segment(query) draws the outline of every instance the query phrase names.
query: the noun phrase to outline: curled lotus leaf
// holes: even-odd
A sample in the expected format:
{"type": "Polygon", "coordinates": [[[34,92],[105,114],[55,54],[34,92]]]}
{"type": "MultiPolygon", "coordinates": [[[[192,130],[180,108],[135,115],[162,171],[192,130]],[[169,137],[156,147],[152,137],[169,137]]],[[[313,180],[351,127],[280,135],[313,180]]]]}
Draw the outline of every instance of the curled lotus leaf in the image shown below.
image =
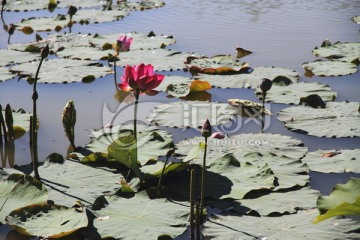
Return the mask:
{"type": "Polygon", "coordinates": [[[23,52],[6,49],[2,49],[1,51],[0,49],[0,66],[6,66],[14,64],[25,63],[33,61],[40,58],[40,54],[37,53],[37,54],[27,52],[23,52]]]}
{"type": "Polygon", "coordinates": [[[256,88],[259,86],[259,82],[264,78],[273,79],[279,76],[285,76],[293,82],[297,82],[300,77],[299,73],[295,71],[284,68],[266,67],[254,67],[252,72],[248,74],[224,75],[218,76],[220,75],[197,74],[196,78],[201,80],[208,81],[212,86],[222,88],[256,88]]]}
{"type": "Polygon", "coordinates": [[[90,39],[90,43],[96,46],[101,48],[106,44],[113,44],[119,36],[125,36],[125,35],[129,38],[133,38],[133,42],[131,45],[130,50],[145,50],[150,49],[163,48],[167,46],[175,43],[176,41],[172,36],[162,35],[153,35],[134,32],[129,33],[110,34],[104,35],[97,35],[90,39]]]}
{"type": "Polygon", "coordinates": [[[350,149],[334,150],[336,149],[330,150],[323,150],[319,149],[315,151],[307,153],[307,155],[301,160],[308,165],[311,171],[314,171],[328,173],[334,173],[351,172],[360,173],[360,149],[348,150],[350,149]]]}
{"type": "Polygon", "coordinates": [[[324,77],[325,76],[338,76],[349,75],[354,73],[357,72],[357,68],[356,64],[351,63],[347,62],[337,61],[328,61],[316,60],[316,61],[304,63],[302,66],[308,73],[311,77],[311,74],[324,77]]]}
{"type": "MultiPolygon", "coordinates": [[[[62,59],[52,59],[43,62],[39,76],[38,83],[60,83],[81,82],[85,78],[91,75],[95,78],[99,78],[108,74],[111,72],[111,68],[102,66],[101,64],[91,61],[80,60],[62,59]]],[[[34,69],[36,69],[39,63],[38,61],[34,61],[34,62],[17,65],[10,68],[10,71],[14,72],[18,72],[22,76],[27,76],[28,78],[33,79],[35,73],[34,69]]]]}
{"type": "Polygon", "coordinates": [[[247,240],[256,239],[262,239],[266,238],[271,239],[284,239],[301,240],[324,239],[334,240],[337,239],[356,239],[360,236],[356,231],[358,224],[356,221],[349,219],[332,219],[316,225],[312,223],[312,220],[317,214],[316,210],[307,210],[303,211],[299,211],[295,214],[285,215],[281,217],[257,217],[238,215],[233,214],[229,215],[215,215],[214,213],[204,225],[203,233],[205,237],[212,239],[230,240],[237,239],[243,239],[247,240]]]}
{"type": "MultiPolygon", "coordinates": [[[[336,92],[332,91],[328,85],[315,82],[298,82],[300,83],[295,83],[287,85],[283,85],[273,84],[271,89],[267,92],[265,100],[269,102],[288,104],[300,104],[300,97],[305,97],[312,94],[316,94],[320,96],[324,101],[334,101],[336,97],[336,92]]],[[[255,91],[258,98],[262,99],[261,91],[260,88],[256,88],[255,91]]]]}
{"type": "Polygon", "coordinates": [[[188,101],[186,102],[176,102],[164,104],[159,105],[153,109],[147,120],[152,123],[157,125],[164,126],[182,128],[200,128],[208,118],[212,126],[228,123],[237,113],[237,109],[233,107],[228,104],[211,102],[188,101]],[[193,113],[192,116],[188,115],[189,113],[193,113]]]}
{"type": "Polygon", "coordinates": [[[328,102],[325,107],[327,108],[317,109],[305,106],[295,106],[283,109],[278,114],[278,119],[284,122],[286,128],[290,129],[292,131],[320,137],[331,137],[335,138],[344,137],[360,137],[360,125],[359,102],[328,102]]]}
{"type": "Polygon", "coordinates": [[[325,46],[317,47],[316,48],[312,50],[312,52],[315,56],[329,58],[327,59],[332,59],[340,61],[348,62],[353,63],[358,63],[360,59],[360,42],[337,42],[333,44],[326,44],[325,46]]]}
{"type": "Polygon", "coordinates": [[[16,76],[13,72],[12,74],[7,67],[0,67],[0,82],[12,79],[13,78],[16,76]]]}

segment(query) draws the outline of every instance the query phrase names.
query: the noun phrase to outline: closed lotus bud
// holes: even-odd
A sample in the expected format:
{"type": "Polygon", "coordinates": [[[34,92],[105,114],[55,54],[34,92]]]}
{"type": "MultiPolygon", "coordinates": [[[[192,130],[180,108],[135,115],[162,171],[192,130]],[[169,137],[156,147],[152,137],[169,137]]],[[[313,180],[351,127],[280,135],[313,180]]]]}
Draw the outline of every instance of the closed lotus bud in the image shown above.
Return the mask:
{"type": "Polygon", "coordinates": [[[206,138],[210,137],[212,134],[212,128],[210,123],[208,119],[207,119],[203,126],[202,127],[201,131],[201,135],[206,138]]]}
{"type": "Polygon", "coordinates": [[[6,5],[7,1],[6,0],[2,0],[2,5],[6,5]]]}
{"type": "Polygon", "coordinates": [[[265,93],[271,89],[272,85],[272,81],[270,80],[271,79],[263,78],[260,83],[260,89],[263,90],[261,91],[265,93]]]}
{"type": "Polygon", "coordinates": [[[15,138],[14,134],[13,125],[13,119],[12,110],[9,104],[7,104],[5,108],[5,120],[8,131],[8,140],[11,140],[15,138]]]}
{"type": "Polygon", "coordinates": [[[33,100],[37,100],[38,99],[38,95],[37,91],[34,91],[32,97],[33,100]]]}
{"type": "Polygon", "coordinates": [[[49,53],[49,45],[46,45],[41,51],[41,58],[44,59],[48,57],[49,53]]]}
{"type": "Polygon", "coordinates": [[[70,6],[68,10],[68,14],[71,16],[75,15],[77,11],[77,8],[73,6],[70,6]]]}
{"type": "Polygon", "coordinates": [[[71,99],[66,105],[63,110],[62,115],[62,121],[65,132],[71,145],[75,148],[74,140],[75,136],[74,129],[75,129],[76,117],[76,112],[75,108],[74,103],[71,99]]]}
{"type": "Polygon", "coordinates": [[[8,33],[11,35],[14,33],[15,29],[15,25],[11,24],[10,24],[8,29],[8,33]]]}

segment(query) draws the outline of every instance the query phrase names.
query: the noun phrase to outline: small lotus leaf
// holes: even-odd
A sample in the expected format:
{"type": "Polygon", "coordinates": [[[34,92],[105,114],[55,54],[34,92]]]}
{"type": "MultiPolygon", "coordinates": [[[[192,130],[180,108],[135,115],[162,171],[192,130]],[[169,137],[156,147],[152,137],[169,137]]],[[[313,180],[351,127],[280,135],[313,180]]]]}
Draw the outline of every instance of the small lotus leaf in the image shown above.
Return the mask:
{"type": "MultiPolygon", "coordinates": [[[[131,51],[136,50],[146,50],[150,49],[163,48],[176,42],[171,36],[162,35],[148,36],[148,34],[136,33],[137,32],[132,32],[130,33],[109,34],[105,35],[97,35],[93,37],[90,41],[90,43],[98,47],[103,47],[105,43],[106,44],[111,44],[115,43],[117,39],[121,36],[125,36],[125,35],[129,38],[133,38],[133,41],[130,48],[131,51]]],[[[122,54],[121,52],[120,55],[122,54]]]]}
{"type": "MultiPolygon", "coordinates": [[[[311,82],[309,83],[305,82],[296,83],[290,84],[286,86],[281,85],[273,84],[271,89],[266,93],[266,101],[269,102],[288,104],[299,104],[301,97],[305,97],[312,94],[316,94],[320,96],[324,101],[331,101],[335,100],[336,96],[336,92],[332,91],[330,87],[327,85],[315,82],[311,82]]],[[[258,98],[262,100],[261,91],[258,87],[255,91],[258,98]]]]}
{"type": "Polygon", "coordinates": [[[48,238],[60,238],[68,235],[81,228],[87,227],[88,223],[88,218],[85,210],[83,207],[77,208],[76,207],[70,208],[61,205],[49,204],[33,204],[12,211],[6,218],[6,222],[13,227],[19,232],[26,235],[48,238]]]}
{"type": "Polygon", "coordinates": [[[284,122],[285,126],[292,131],[298,132],[310,135],[321,137],[360,137],[360,124],[359,103],[355,102],[328,102],[325,109],[319,109],[303,106],[295,106],[284,109],[278,113],[278,119],[284,122]]]}
{"type": "Polygon", "coordinates": [[[327,61],[317,60],[313,62],[304,63],[302,66],[306,71],[311,73],[317,76],[338,76],[349,75],[354,73],[357,71],[357,67],[355,64],[347,62],[337,61],[327,61]]]}
{"type": "MultiPolygon", "coordinates": [[[[93,212],[98,216],[94,221],[94,226],[97,230],[97,234],[101,239],[110,238],[127,240],[140,239],[162,239],[158,237],[164,235],[171,239],[179,235],[185,231],[188,220],[188,207],[182,204],[178,204],[165,199],[154,199],[150,200],[143,192],[139,192],[134,197],[129,199],[116,196],[106,197],[103,199],[107,202],[107,206],[99,210],[93,212]]],[[[94,236],[94,233],[89,232],[89,236],[94,236]]]]}
{"type": "Polygon", "coordinates": [[[171,96],[180,98],[182,97],[186,97],[190,92],[190,88],[189,84],[168,84],[167,87],[166,92],[171,96]]]}
{"type": "Polygon", "coordinates": [[[318,150],[313,152],[309,152],[302,160],[304,162],[308,165],[311,171],[323,172],[328,173],[332,173],[353,172],[360,173],[360,149],[349,150],[345,149],[337,151],[338,150],[322,150],[318,150]]]}
{"type": "Polygon", "coordinates": [[[237,112],[237,109],[227,104],[222,103],[194,102],[189,101],[187,102],[175,102],[166,104],[162,104],[153,109],[152,113],[148,117],[148,121],[157,125],[163,126],[183,128],[187,127],[196,128],[201,127],[208,118],[212,126],[213,125],[217,125],[224,124],[230,121],[237,112]]]}
{"type": "Polygon", "coordinates": [[[359,62],[360,58],[360,42],[337,42],[333,44],[320,47],[316,47],[312,52],[315,56],[325,57],[325,58],[348,62],[353,63],[359,62]]]}
{"type": "Polygon", "coordinates": [[[14,74],[10,72],[9,73],[9,69],[5,67],[0,67],[0,82],[4,81],[9,80],[15,77],[15,74],[14,74]]]}
{"type": "MultiPolygon", "coordinates": [[[[190,86],[191,82],[193,81],[191,78],[179,76],[165,76],[165,77],[164,81],[154,90],[165,92],[168,91],[168,87],[169,85],[176,86],[181,86],[185,85],[190,86]]],[[[191,90],[189,89],[188,89],[189,91],[191,90]]]]}
{"type": "Polygon", "coordinates": [[[224,75],[217,75],[199,74],[196,78],[209,82],[213,86],[221,88],[258,88],[260,80],[264,78],[273,79],[279,76],[285,76],[293,82],[297,82],[300,77],[300,75],[295,71],[283,68],[267,67],[255,67],[253,72],[249,74],[224,75]]]}
{"type": "Polygon", "coordinates": [[[14,64],[30,62],[40,58],[40,54],[37,53],[37,54],[27,52],[23,52],[5,49],[1,49],[3,50],[0,50],[0,66],[6,66],[14,64]]]}
{"type": "Polygon", "coordinates": [[[211,239],[231,240],[236,239],[252,240],[255,239],[283,239],[302,240],[325,239],[331,240],[340,239],[355,239],[359,238],[359,234],[354,231],[358,228],[358,224],[356,221],[348,219],[334,219],[315,225],[311,222],[316,215],[316,211],[312,210],[307,210],[305,211],[300,211],[295,214],[285,215],[281,217],[257,217],[234,215],[223,216],[219,215],[213,215],[205,224],[203,231],[204,236],[211,239]]]}
{"type": "MultiPolygon", "coordinates": [[[[111,68],[102,66],[102,65],[92,61],[85,61],[65,59],[51,59],[43,62],[39,75],[38,83],[59,83],[80,82],[89,75],[93,75],[97,78],[101,77],[110,73],[111,68]]],[[[22,76],[30,76],[33,78],[35,74],[35,70],[39,64],[38,60],[33,62],[14,66],[9,69],[13,72],[18,72],[22,76]]]]}
{"type": "Polygon", "coordinates": [[[0,181],[0,223],[5,223],[5,217],[13,210],[25,206],[29,204],[33,204],[46,202],[48,198],[48,194],[46,189],[44,185],[39,181],[30,176],[17,173],[12,174],[7,176],[7,178],[0,181]]]}
{"type": "Polygon", "coordinates": [[[209,90],[211,89],[211,85],[207,82],[205,81],[195,80],[191,82],[190,89],[191,92],[200,92],[204,91],[209,90]]]}
{"type": "Polygon", "coordinates": [[[358,23],[356,24],[360,24],[360,15],[356,16],[355,16],[351,18],[353,22],[358,23]]]}

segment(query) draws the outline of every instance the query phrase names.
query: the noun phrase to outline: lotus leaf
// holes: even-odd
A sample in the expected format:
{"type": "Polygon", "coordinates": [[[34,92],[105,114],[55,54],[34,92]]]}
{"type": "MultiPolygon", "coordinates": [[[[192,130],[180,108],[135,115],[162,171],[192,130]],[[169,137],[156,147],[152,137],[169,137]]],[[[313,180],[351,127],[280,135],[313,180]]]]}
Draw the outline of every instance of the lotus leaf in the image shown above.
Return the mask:
{"type": "Polygon", "coordinates": [[[304,63],[302,66],[306,71],[311,73],[317,76],[338,76],[349,75],[354,73],[357,71],[357,67],[355,64],[347,62],[337,61],[327,61],[317,60],[313,62],[304,63]]]}
{"type": "Polygon", "coordinates": [[[325,57],[325,58],[348,62],[353,63],[359,62],[360,58],[360,42],[336,42],[336,43],[320,47],[316,47],[312,52],[315,56],[325,57]]]}
{"type": "Polygon", "coordinates": [[[171,96],[179,98],[184,97],[186,97],[190,92],[190,88],[189,84],[169,84],[168,86],[167,84],[167,88],[166,92],[171,96]]]}
{"type": "Polygon", "coordinates": [[[4,81],[9,80],[15,77],[15,74],[14,74],[10,72],[9,73],[9,69],[5,67],[0,67],[0,82],[4,81]]]}
{"type": "Polygon", "coordinates": [[[55,53],[60,57],[73,59],[80,60],[104,60],[108,59],[108,55],[114,53],[114,50],[105,50],[103,51],[99,49],[94,47],[80,46],[68,46],[63,50],[59,52],[55,53]]]}
{"type": "Polygon", "coordinates": [[[6,222],[13,227],[19,232],[26,235],[48,238],[60,238],[68,235],[79,229],[87,227],[88,223],[88,218],[85,209],[82,207],[77,207],[69,208],[65,206],[52,204],[35,204],[20,208],[19,208],[11,212],[6,218],[6,222]]]}
{"type": "Polygon", "coordinates": [[[39,167],[39,173],[43,181],[49,189],[49,199],[52,200],[56,203],[60,203],[64,205],[71,206],[78,200],[82,201],[84,203],[90,204],[99,196],[105,193],[115,192],[120,186],[120,181],[124,177],[119,173],[114,172],[114,170],[95,168],[70,160],[66,160],[63,164],[54,163],[49,160],[39,167]]]}
{"type": "MultiPolygon", "coordinates": [[[[165,76],[165,80],[154,90],[165,92],[168,91],[168,87],[169,85],[174,86],[184,86],[185,89],[185,86],[189,86],[190,85],[193,80],[191,78],[179,76],[165,76]]],[[[188,93],[190,91],[189,87],[187,89],[188,93]]]]}
{"type": "Polygon", "coordinates": [[[208,118],[212,126],[213,125],[217,125],[224,124],[230,121],[237,112],[237,109],[227,104],[222,103],[194,102],[189,101],[187,102],[175,102],[166,104],[162,104],[153,109],[152,113],[148,117],[148,121],[157,125],[163,126],[183,128],[187,127],[196,128],[201,127],[208,118]]]}
{"type": "MultiPolygon", "coordinates": [[[[34,10],[47,9],[48,7],[48,1],[41,1],[21,0],[22,1],[14,0],[8,0],[6,5],[6,9],[12,11],[29,11],[34,10]]],[[[59,1],[57,7],[62,8],[70,6],[68,5],[73,5],[77,7],[92,7],[101,6],[105,3],[101,0],[94,0],[96,1],[90,0],[61,0],[63,1],[59,1]]]]}
{"type": "Polygon", "coordinates": [[[360,15],[352,17],[352,21],[358,24],[360,24],[360,15]]]}
{"type": "Polygon", "coordinates": [[[179,235],[185,231],[188,220],[188,207],[181,204],[178,204],[165,199],[154,199],[150,200],[142,191],[130,199],[118,197],[119,196],[104,197],[107,205],[103,208],[93,212],[98,216],[93,223],[97,233],[88,232],[89,236],[94,236],[99,235],[100,239],[110,238],[127,240],[144,239],[159,239],[159,236],[164,235],[173,238],[179,235]]]}
{"type": "Polygon", "coordinates": [[[3,50],[0,50],[0,66],[6,66],[14,64],[30,62],[40,58],[40,55],[38,54],[31,53],[27,52],[23,52],[5,49],[1,49],[3,50]]]}
{"type": "MultiPolygon", "coordinates": [[[[141,171],[144,175],[144,179],[148,179],[156,177],[157,178],[159,178],[162,173],[162,171],[164,164],[164,163],[159,161],[154,164],[147,165],[140,168],[141,171]]],[[[180,172],[188,168],[188,163],[182,163],[184,162],[177,163],[173,162],[166,165],[163,175],[166,175],[171,172],[173,173],[176,172],[180,172]]]]}
{"type": "Polygon", "coordinates": [[[17,173],[12,174],[7,176],[7,178],[0,181],[0,223],[5,223],[5,218],[12,210],[31,204],[42,203],[46,202],[48,198],[48,194],[46,188],[42,183],[30,176],[17,173]]]}
{"type": "Polygon", "coordinates": [[[199,74],[196,78],[207,81],[213,86],[221,88],[257,88],[261,79],[266,78],[273,79],[279,76],[284,76],[288,78],[293,82],[297,82],[300,77],[299,73],[295,71],[283,68],[267,67],[255,67],[253,72],[249,74],[224,75],[217,75],[199,74]]]}
{"type": "MultiPolygon", "coordinates": [[[[320,96],[324,101],[333,101],[336,97],[336,92],[332,91],[330,87],[327,85],[315,82],[308,83],[306,82],[296,83],[290,84],[286,86],[282,85],[273,84],[271,89],[267,92],[266,97],[266,101],[269,102],[288,104],[299,104],[301,97],[305,97],[311,94],[316,94],[320,96]]],[[[261,95],[261,91],[258,87],[255,91],[258,98],[262,99],[261,95]]]]}
{"type": "Polygon", "coordinates": [[[334,172],[336,173],[349,172],[353,172],[360,173],[360,149],[349,150],[345,149],[339,150],[322,150],[318,150],[313,152],[309,152],[302,160],[304,162],[308,165],[311,171],[330,173],[334,172]]]}
{"type": "Polygon", "coordinates": [[[106,44],[111,44],[115,43],[117,39],[121,36],[125,35],[129,38],[133,38],[133,42],[130,49],[131,51],[136,50],[146,50],[150,49],[163,48],[176,42],[174,38],[172,36],[160,35],[153,35],[149,36],[149,34],[145,34],[134,32],[129,33],[110,34],[104,35],[97,35],[93,37],[90,41],[90,43],[96,46],[101,48],[106,44]]]}
{"type": "MultiPolygon", "coordinates": [[[[239,110],[238,112],[240,116],[247,117],[255,117],[260,116],[263,109],[262,108],[262,104],[256,102],[248,101],[250,100],[238,99],[228,99],[228,101],[230,105],[238,108],[239,110]]],[[[268,109],[264,109],[264,113],[269,115],[273,115],[272,114],[268,109]]]]}
{"type": "Polygon", "coordinates": [[[163,6],[165,5],[165,2],[158,0],[142,0],[144,1],[136,2],[127,2],[126,4],[130,9],[135,10],[145,10],[162,7],[163,6]]]}
{"type": "Polygon", "coordinates": [[[213,215],[205,224],[203,232],[204,236],[211,239],[231,240],[236,239],[252,240],[253,239],[283,239],[302,240],[325,239],[331,240],[340,239],[359,239],[359,234],[352,231],[358,229],[358,222],[348,219],[334,219],[315,225],[311,222],[316,215],[316,211],[312,210],[307,210],[305,211],[300,211],[296,214],[285,215],[281,217],[257,217],[233,215],[224,216],[218,215],[213,215]]]}
{"type": "Polygon", "coordinates": [[[360,130],[359,128],[360,124],[359,103],[355,102],[328,102],[325,109],[316,109],[304,106],[295,106],[284,109],[278,113],[278,119],[284,122],[285,126],[292,131],[320,137],[360,137],[360,130]]]}
{"type": "Polygon", "coordinates": [[[230,55],[215,55],[217,56],[209,57],[200,56],[198,57],[189,57],[187,60],[187,67],[190,68],[191,66],[195,66],[201,68],[211,68],[226,67],[230,67],[234,69],[235,70],[239,70],[243,65],[243,63],[241,63],[235,58],[230,55]]]}
{"type": "MultiPolygon", "coordinates": [[[[51,59],[43,62],[39,76],[38,83],[61,83],[80,82],[88,76],[92,76],[93,78],[97,78],[101,77],[110,73],[111,69],[95,62],[91,61],[85,61],[65,59],[51,59]]],[[[37,60],[33,62],[14,66],[9,69],[13,72],[18,72],[22,76],[29,76],[32,78],[34,77],[35,71],[39,63],[37,60]]]]}

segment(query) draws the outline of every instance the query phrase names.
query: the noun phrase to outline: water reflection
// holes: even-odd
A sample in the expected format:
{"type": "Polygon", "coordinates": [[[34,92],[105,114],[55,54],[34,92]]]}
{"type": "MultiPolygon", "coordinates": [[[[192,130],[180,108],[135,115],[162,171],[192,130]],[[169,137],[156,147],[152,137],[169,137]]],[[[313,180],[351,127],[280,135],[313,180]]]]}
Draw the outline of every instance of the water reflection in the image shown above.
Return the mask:
{"type": "Polygon", "coordinates": [[[14,141],[10,141],[5,143],[0,143],[0,154],[1,166],[4,168],[9,167],[13,167],[15,164],[15,145],[14,141]]]}

